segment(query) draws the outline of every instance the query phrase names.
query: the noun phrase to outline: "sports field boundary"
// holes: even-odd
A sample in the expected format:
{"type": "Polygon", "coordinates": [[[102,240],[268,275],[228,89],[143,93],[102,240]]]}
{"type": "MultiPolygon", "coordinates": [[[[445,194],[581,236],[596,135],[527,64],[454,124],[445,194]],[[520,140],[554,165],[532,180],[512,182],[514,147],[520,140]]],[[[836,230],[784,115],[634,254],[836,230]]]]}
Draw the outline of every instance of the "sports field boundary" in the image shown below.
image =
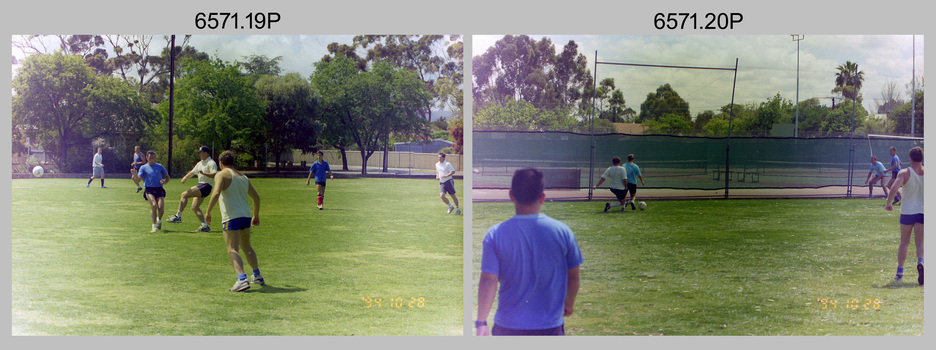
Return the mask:
{"type": "MultiPolygon", "coordinates": [[[[371,170],[365,175],[360,173],[360,169],[354,169],[352,168],[346,171],[342,170],[333,170],[332,172],[336,179],[345,178],[403,178],[426,179],[435,179],[435,174],[432,170],[389,169],[386,173],[379,169],[375,170],[371,170]]],[[[307,170],[297,171],[255,171],[238,169],[250,177],[257,178],[307,178],[309,173],[307,170]]],[[[79,178],[86,179],[90,178],[90,172],[84,173],[50,173],[46,172],[41,178],[79,178]]],[[[129,172],[125,173],[105,173],[105,179],[129,179],[129,172]]],[[[36,178],[32,173],[12,173],[12,179],[29,179],[36,178]]],[[[456,179],[462,180],[464,175],[456,174],[452,177],[456,179]]],[[[173,179],[182,177],[180,176],[173,179]]]]}
{"type": "MultiPolygon", "coordinates": [[[[751,189],[731,188],[729,199],[806,199],[867,198],[867,186],[853,186],[851,196],[847,195],[847,186],[829,186],[820,188],[813,188],[751,189]]],[[[671,200],[724,199],[724,190],[692,190],[670,189],[639,189],[636,197],[638,201],[671,200]]],[[[506,202],[510,200],[508,189],[472,189],[472,202],[506,202]]],[[[588,189],[570,190],[554,190],[546,189],[546,201],[588,201],[588,189]]],[[[593,192],[591,201],[612,201],[616,200],[612,193],[606,188],[600,188],[593,192]]],[[[875,187],[875,199],[883,199],[883,192],[875,187]]]]}

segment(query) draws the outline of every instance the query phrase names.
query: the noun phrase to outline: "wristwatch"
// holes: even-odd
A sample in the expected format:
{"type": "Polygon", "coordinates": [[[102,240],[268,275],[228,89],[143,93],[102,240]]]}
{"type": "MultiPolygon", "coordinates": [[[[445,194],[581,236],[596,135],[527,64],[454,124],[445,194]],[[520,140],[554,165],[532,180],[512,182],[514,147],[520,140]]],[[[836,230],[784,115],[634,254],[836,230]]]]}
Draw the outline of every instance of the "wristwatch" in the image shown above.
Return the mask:
{"type": "Polygon", "coordinates": [[[483,326],[487,326],[487,322],[486,320],[484,321],[475,321],[475,327],[477,328],[483,326]]]}

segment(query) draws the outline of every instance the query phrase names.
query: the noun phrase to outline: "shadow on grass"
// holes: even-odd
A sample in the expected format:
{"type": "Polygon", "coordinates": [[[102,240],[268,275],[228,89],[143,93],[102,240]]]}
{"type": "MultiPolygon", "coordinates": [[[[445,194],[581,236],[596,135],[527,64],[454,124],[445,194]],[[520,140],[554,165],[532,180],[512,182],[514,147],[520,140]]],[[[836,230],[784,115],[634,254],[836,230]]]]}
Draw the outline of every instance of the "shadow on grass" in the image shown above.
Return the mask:
{"type": "Polygon", "coordinates": [[[885,285],[872,285],[872,288],[896,289],[915,288],[924,287],[914,282],[913,283],[907,282],[897,282],[893,281],[885,285]]]}
{"type": "Polygon", "coordinates": [[[292,293],[303,292],[309,290],[306,288],[302,288],[294,287],[284,288],[272,286],[269,284],[265,284],[260,288],[256,289],[252,288],[247,291],[249,293],[292,293]]]}

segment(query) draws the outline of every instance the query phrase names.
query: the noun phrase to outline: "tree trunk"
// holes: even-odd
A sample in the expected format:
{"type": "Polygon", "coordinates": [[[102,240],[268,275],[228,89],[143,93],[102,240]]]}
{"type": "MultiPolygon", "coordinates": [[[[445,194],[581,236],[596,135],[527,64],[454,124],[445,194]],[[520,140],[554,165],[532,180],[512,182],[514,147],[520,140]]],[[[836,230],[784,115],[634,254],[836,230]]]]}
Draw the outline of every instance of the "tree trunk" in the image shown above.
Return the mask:
{"type": "Polygon", "coordinates": [[[65,169],[67,162],[67,147],[66,143],[67,137],[60,133],[59,148],[59,159],[56,160],[56,163],[58,163],[60,169],[65,169]]]}
{"type": "Polygon", "coordinates": [[[346,152],[346,148],[339,146],[335,146],[335,148],[339,150],[341,155],[342,165],[342,169],[343,171],[347,171],[349,170],[346,152]]]}
{"type": "Polygon", "coordinates": [[[281,172],[280,171],[281,152],[276,152],[275,155],[276,164],[275,171],[277,173],[281,172]]]}
{"type": "Polygon", "coordinates": [[[362,148],[360,151],[362,160],[362,165],[361,174],[366,176],[367,172],[367,168],[368,156],[366,156],[366,150],[362,148]]]}
{"type": "Polygon", "coordinates": [[[386,173],[387,171],[388,173],[388,163],[389,143],[389,135],[386,142],[385,140],[385,142],[383,156],[383,167],[382,171],[386,173]]]}

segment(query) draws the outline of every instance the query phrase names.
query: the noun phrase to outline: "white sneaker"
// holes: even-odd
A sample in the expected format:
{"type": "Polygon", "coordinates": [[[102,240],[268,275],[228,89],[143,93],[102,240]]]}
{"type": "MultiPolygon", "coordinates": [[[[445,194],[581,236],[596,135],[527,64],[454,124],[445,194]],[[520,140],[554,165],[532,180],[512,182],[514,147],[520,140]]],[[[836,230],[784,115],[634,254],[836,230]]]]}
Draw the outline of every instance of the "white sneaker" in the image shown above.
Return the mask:
{"type": "Polygon", "coordinates": [[[456,215],[461,215],[461,211],[460,208],[456,208],[456,215]]]}
{"type": "Polygon", "coordinates": [[[175,214],[167,220],[168,222],[173,223],[181,223],[181,217],[177,214],[175,214]]]}
{"type": "Polygon", "coordinates": [[[455,208],[453,206],[449,206],[447,213],[448,214],[452,213],[452,212],[455,208]]]}
{"type": "Polygon", "coordinates": [[[196,231],[197,232],[210,232],[210,227],[206,224],[203,223],[196,231]]]}
{"type": "Polygon", "coordinates": [[[158,229],[156,225],[153,225],[151,231],[151,233],[153,233],[157,232],[158,229]]]}
{"type": "Polygon", "coordinates": [[[260,275],[252,275],[252,277],[251,279],[253,283],[256,283],[260,285],[265,285],[265,282],[262,276],[260,275]]]}
{"type": "Polygon", "coordinates": [[[250,288],[249,282],[246,280],[239,280],[237,281],[236,281],[232,288],[229,289],[229,291],[236,292],[241,292],[246,290],[250,288]]]}

